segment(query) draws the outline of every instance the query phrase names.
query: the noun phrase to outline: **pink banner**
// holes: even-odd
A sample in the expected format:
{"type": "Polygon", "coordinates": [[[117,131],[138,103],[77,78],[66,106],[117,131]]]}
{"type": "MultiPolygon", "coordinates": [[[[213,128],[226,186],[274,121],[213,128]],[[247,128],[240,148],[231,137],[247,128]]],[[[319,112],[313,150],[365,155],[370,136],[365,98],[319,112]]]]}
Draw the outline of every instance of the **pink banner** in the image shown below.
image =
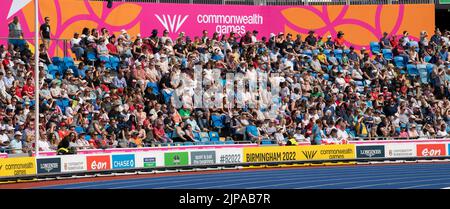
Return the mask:
{"type": "MultiPolygon", "coordinates": [[[[85,154],[83,155],[92,154],[116,153],[132,152],[134,153],[138,152],[161,151],[173,151],[188,150],[186,149],[192,150],[213,149],[230,148],[234,148],[255,147],[260,145],[254,144],[235,144],[233,145],[211,145],[191,146],[169,147],[156,147],[134,148],[122,148],[108,149],[104,150],[102,149],[84,150],[80,150],[79,149],[78,154],[85,154]]],[[[56,155],[56,152],[39,152],[40,156],[52,156],[56,155]]]]}
{"type": "MultiPolygon", "coordinates": [[[[108,9],[105,2],[95,2],[84,0],[40,0],[40,23],[47,15],[51,20],[51,35],[55,38],[68,39],[72,38],[74,32],[81,32],[82,28],[106,28],[118,35],[123,28],[132,36],[136,36],[139,32],[143,37],[150,36],[152,29],[158,29],[161,36],[164,29],[168,30],[172,38],[177,37],[180,32],[184,32],[192,39],[196,36],[202,37],[202,30],[207,30],[210,38],[214,32],[221,34],[227,34],[232,31],[241,34],[249,30],[259,30],[259,39],[263,36],[269,37],[271,32],[276,34],[280,32],[296,34],[302,34],[304,39],[309,30],[315,30],[317,35],[324,37],[328,35],[335,36],[338,31],[344,31],[347,44],[352,45],[356,48],[369,47],[370,41],[377,41],[384,31],[398,36],[406,29],[413,38],[417,38],[422,30],[432,33],[435,26],[435,16],[434,5],[363,5],[341,6],[254,6],[210,5],[166,4],[140,3],[129,3],[115,2],[112,8],[108,9]]],[[[4,7],[0,8],[0,36],[5,38],[8,34],[7,24],[11,22],[14,16],[18,16],[26,37],[33,37],[34,27],[34,8],[33,1],[4,0],[4,7]]],[[[54,42],[49,49],[52,52],[63,45],[56,46],[54,42]]]]}

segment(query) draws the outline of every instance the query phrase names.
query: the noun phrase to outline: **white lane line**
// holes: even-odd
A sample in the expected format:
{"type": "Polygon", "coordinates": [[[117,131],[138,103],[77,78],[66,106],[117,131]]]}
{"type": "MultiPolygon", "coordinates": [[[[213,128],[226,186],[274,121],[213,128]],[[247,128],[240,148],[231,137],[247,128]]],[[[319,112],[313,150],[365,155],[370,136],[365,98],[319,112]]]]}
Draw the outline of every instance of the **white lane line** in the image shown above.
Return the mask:
{"type": "MultiPolygon", "coordinates": [[[[409,189],[423,187],[438,185],[449,185],[450,183],[448,182],[439,182],[441,183],[426,184],[422,184],[414,186],[403,187],[399,189],[409,189]]],[[[448,188],[442,188],[445,189],[450,189],[450,187],[446,187],[448,188]]]]}
{"type": "MultiPolygon", "coordinates": [[[[250,181],[253,179],[249,179],[249,181],[246,181],[247,178],[243,177],[244,178],[237,179],[230,181],[225,181],[226,182],[238,181],[238,183],[232,184],[221,185],[217,185],[199,188],[204,189],[219,188],[225,186],[233,186],[258,183],[276,182],[297,179],[305,180],[309,180],[322,179],[319,181],[339,180],[337,179],[324,179],[322,178],[330,176],[330,173],[325,173],[320,175],[316,175],[312,177],[300,178],[303,176],[298,176],[295,178],[283,179],[285,178],[279,179],[265,180],[259,179],[256,181],[250,181]]],[[[346,176],[363,178],[373,178],[373,174],[382,174],[387,171],[372,172],[369,174],[365,170],[360,172],[347,173],[341,174],[336,175],[342,176],[346,176]],[[354,175],[356,174],[362,174],[360,175],[354,175]]],[[[180,187],[196,185],[205,184],[209,184],[212,182],[203,182],[199,183],[192,183],[172,186],[160,187],[157,189],[163,189],[175,187],[180,187]]],[[[398,172],[394,175],[403,174],[409,174],[410,172],[398,172]]],[[[417,171],[420,173],[427,173],[432,172],[428,170],[422,170],[423,172],[417,171]]],[[[273,186],[274,185],[269,185],[265,184],[263,187],[273,186]]],[[[215,182],[213,183],[224,183],[224,181],[215,182]]],[[[350,178],[347,177],[342,179],[344,180],[350,178]]],[[[291,182],[289,183],[283,183],[286,184],[294,184],[291,182]]],[[[302,181],[306,183],[312,181],[302,181]]],[[[294,182],[297,183],[302,183],[300,182],[294,182]]],[[[249,188],[253,189],[254,187],[249,188]]],[[[272,178],[272,176],[269,177],[272,178]]]]}
{"type": "MultiPolygon", "coordinates": [[[[445,180],[450,179],[450,177],[448,177],[446,178],[429,179],[425,180],[410,181],[396,182],[392,182],[376,184],[361,186],[355,187],[353,187],[350,189],[365,188],[376,186],[387,185],[392,185],[404,183],[411,183],[424,182],[438,180],[445,180]]],[[[448,176],[448,174],[441,174],[439,175],[435,175],[438,176],[448,176]]],[[[403,177],[402,179],[404,179],[403,177]]]]}
{"type": "MultiPolygon", "coordinates": [[[[249,189],[259,189],[267,187],[268,188],[278,186],[285,186],[294,184],[294,186],[299,184],[306,183],[308,184],[313,183],[323,182],[341,180],[347,180],[352,179],[352,181],[348,182],[341,182],[344,183],[353,183],[355,179],[369,179],[377,178],[377,176],[372,175],[375,174],[379,174],[377,173],[373,173],[361,176],[359,175],[355,178],[355,176],[351,176],[343,178],[327,179],[323,179],[315,181],[309,181],[291,182],[287,182],[279,184],[270,184],[254,187],[249,187],[249,189]]],[[[424,172],[416,172],[412,175],[411,172],[401,173],[394,173],[390,175],[385,175],[382,177],[390,176],[394,176],[394,177],[400,174],[400,175],[405,176],[415,176],[419,173],[422,175],[425,174],[430,173],[430,171],[426,171],[424,172]]],[[[313,186],[305,187],[305,188],[321,186],[323,185],[316,185],[318,186],[313,186]]],[[[324,186],[333,185],[334,183],[332,184],[324,184],[324,186]]],[[[362,182],[367,181],[371,181],[369,180],[365,180],[362,182]]],[[[381,174],[384,172],[380,172],[381,174]]]]}
{"type": "MultiPolygon", "coordinates": [[[[69,189],[77,189],[93,187],[105,186],[125,184],[139,182],[137,183],[148,182],[154,182],[153,184],[164,183],[162,180],[173,178],[179,178],[179,181],[171,181],[168,183],[181,182],[179,183],[187,181],[191,182],[198,179],[198,180],[213,179],[217,178],[221,179],[226,178],[229,176],[234,178],[238,175],[239,179],[242,175],[249,176],[258,176],[273,175],[274,170],[266,170],[264,171],[257,171],[255,174],[255,171],[248,171],[236,173],[237,172],[223,173],[216,173],[195,175],[170,176],[164,177],[150,177],[150,179],[143,180],[141,179],[137,179],[117,182],[117,181],[112,182],[110,181],[100,184],[94,183],[96,184],[91,184],[83,186],[76,186],[78,184],[72,184],[77,187],[72,187],[69,189]],[[214,177],[208,177],[212,175],[214,177]],[[228,175],[221,175],[226,174],[228,175]],[[155,182],[154,181],[159,181],[155,182]]],[[[301,174],[313,175],[311,174],[322,173],[322,171],[313,170],[305,169],[299,168],[301,169],[289,170],[290,169],[284,170],[279,170],[274,172],[278,174],[291,173],[299,174],[297,173],[305,171],[305,172],[301,174]]],[[[344,170],[337,171],[333,173],[339,174],[356,170],[360,170],[360,168],[353,167],[351,168],[347,168],[344,170]]],[[[398,168],[394,170],[405,170],[398,168]]],[[[123,188],[121,187],[115,187],[118,188],[123,188]]]]}
{"type": "MultiPolygon", "coordinates": [[[[374,166],[370,167],[349,166],[347,167],[331,167],[309,168],[301,168],[281,170],[258,170],[256,174],[254,170],[242,171],[238,173],[234,172],[220,173],[221,174],[215,173],[202,174],[199,176],[194,174],[194,175],[167,176],[159,177],[150,177],[143,181],[142,178],[137,179],[121,180],[108,180],[98,181],[94,183],[93,182],[89,182],[66,184],[63,186],[69,186],[68,189],[73,189],[95,187],[104,186],[125,184],[132,183],[140,183],[145,182],[156,181],[163,182],[163,180],[168,179],[177,178],[185,180],[192,180],[199,179],[203,180],[206,178],[212,179],[208,176],[220,175],[219,179],[227,176],[244,175],[251,176],[256,175],[260,175],[276,173],[296,173],[300,172],[306,175],[312,175],[316,173],[331,171],[336,171],[332,173],[335,175],[341,173],[350,172],[356,170],[365,169],[365,172],[379,168],[374,166]],[[79,186],[81,185],[87,185],[85,186],[79,186]],[[76,187],[69,187],[74,186],[76,187]]],[[[417,168],[422,168],[426,169],[431,165],[425,164],[413,164],[409,165],[389,165],[383,169],[391,171],[402,171],[411,167],[417,167],[413,169],[417,171],[417,168]]],[[[58,185],[54,186],[48,186],[42,188],[60,187],[62,185],[58,185]]],[[[179,182],[184,182],[180,180],[179,182]]]]}
{"type": "MultiPolygon", "coordinates": [[[[180,184],[183,185],[191,185],[200,184],[211,183],[211,179],[212,180],[216,179],[220,181],[220,183],[234,181],[242,181],[243,177],[244,176],[237,175],[236,176],[230,177],[225,177],[218,176],[214,178],[200,178],[192,180],[193,179],[188,179],[188,181],[185,179],[179,181],[161,182],[156,182],[145,184],[134,185],[130,185],[118,187],[114,187],[113,189],[118,189],[127,188],[145,185],[145,186],[162,184],[166,183],[170,184],[174,183],[191,182],[188,184],[180,184]],[[193,183],[193,181],[196,182],[196,180],[200,181],[202,182],[197,183],[193,183]],[[227,180],[228,178],[228,181],[224,181],[222,180],[227,180]]],[[[249,177],[254,178],[265,178],[263,177],[269,178],[278,177],[291,176],[294,174],[299,174],[296,172],[288,172],[290,173],[274,174],[269,175],[265,174],[256,174],[252,175],[252,174],[245,175],[244,179],[249,177]]],[[[177,185],[171,186],[158,187],[158,189],[161,188],[168,188],[181,186],[178,183],[177,185]]],[[[316,175],[322,175],[326,176],[330,174],[313,174],[316,175]]]]}

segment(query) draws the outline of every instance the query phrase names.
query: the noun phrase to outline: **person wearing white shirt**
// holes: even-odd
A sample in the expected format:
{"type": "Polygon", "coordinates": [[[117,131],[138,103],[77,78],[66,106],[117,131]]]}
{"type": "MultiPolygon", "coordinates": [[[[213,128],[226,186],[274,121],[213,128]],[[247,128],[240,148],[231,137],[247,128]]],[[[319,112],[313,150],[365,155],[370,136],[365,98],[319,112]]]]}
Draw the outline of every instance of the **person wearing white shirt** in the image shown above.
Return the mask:
{"type": "Polygon", "coordinates": [[[40,138],[38,142],[39,147],[40,151],[52,151],[52,148],[51,150],[50,146],[49,142],[48,142],[46,137],[40,137],[40,138]]]}
{"type": "Polygon", "coordinates": [[[443,124],[439,127],[441,128],[437,131],[437,137],[444,137],[448,136],[448,134],[446,130],[446,126],[447,125],[443,124]]]}
{"type": "Polygon", "coordinates": [[[13,76],[11,71],[7,71],[6,74],[7,75],[3,77],[3,80],[4,84],[8,89],[12,87],[15,79],[14,76],[13,76]]]}
{"type": "Polygon", "coordinates": [[[22,136],[22,133],[18,131],[16,131],[13,139],[10,144],[11,152],[12,154],[16,154],[23,153],[23,149],[21,140],[22,136]]]}
{"type": "Polygon", "coordinates": [[[82,39],[80,38],[78,33],[76,32],[71,40],[71,49],[76,55],[77,60],[81,60],[81,56],[82,57],[84,53],[84,49],[81,47],[80,43],[82,39]]]}

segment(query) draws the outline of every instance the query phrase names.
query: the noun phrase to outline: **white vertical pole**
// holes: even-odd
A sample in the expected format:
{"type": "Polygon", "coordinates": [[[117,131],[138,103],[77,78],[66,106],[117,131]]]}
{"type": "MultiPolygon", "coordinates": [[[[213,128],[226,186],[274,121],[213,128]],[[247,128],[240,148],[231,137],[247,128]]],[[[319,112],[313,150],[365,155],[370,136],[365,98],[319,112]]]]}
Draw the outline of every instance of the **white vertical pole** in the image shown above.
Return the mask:
{"type": "Polygon", "coordinates": [[[39,128],[39,87],[40,89],[39,82],[39,20],[38,5],[39,1],[35,0],[35,156],[38,157],[39,153],[39,147],[38,143],[40,135],[39,128]]]}

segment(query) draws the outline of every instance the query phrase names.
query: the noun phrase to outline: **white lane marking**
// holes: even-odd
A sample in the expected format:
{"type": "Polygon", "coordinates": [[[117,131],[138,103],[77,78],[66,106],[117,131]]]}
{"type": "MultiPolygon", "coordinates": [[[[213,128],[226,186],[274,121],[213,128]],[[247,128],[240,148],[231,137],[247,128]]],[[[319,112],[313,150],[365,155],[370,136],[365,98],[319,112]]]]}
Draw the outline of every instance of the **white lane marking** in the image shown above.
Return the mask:
{"type": "MultiPolygon", "coordinates": [[[[448,185],[450,184],[449,182],[439,182],[441,183],[426,184],[422,184],[414,186],[403,187],[399,189],[410,189],[415,188],[428,186],[441,185],[443,184],[448,185]]],[[[447,187],[447,189],[450,189],[450,187],[447,187]]],[[[445,187],[444,189],[446,189],[445,187]]]]}
{"type": "MultiPolygon", "coordinates": [[[[392,185],[404,183],[411,183],[424,182],[438,180],[443,180],[450,179],[450,177],[446,178],[430,179],[424,180],[410,181],[396,182],[392,182],[376,184],[361,186],[356,187],[352,187],[351,189],[364,188],[366,188],[374,186],[388,185],[392,185]]],[[[435,176],[448,176],[448,174],[439,174],[435,176]]],[[[405,179],[403,178],[402,178],[400,179],[405,179]]]]}
{"type": "MultiPolygon", "coordinates": [[[[239,178],[241,179],[237,179],[230,181],[237,181],[240,183],[221,185],[216,185],[207,187],[203,187],[199,189],[204,189],[219,188],[225,186],[233,186],[249,184],[260,183],[273,182],[284,181],[288,180],[288,179],[284,179],[262,180],[260,179],[256,181],[244,181],[248,178],[239,178]]],[[[352,177],[365,178],[374,178],[373,174],[381,174],[387,172],[385,171],[375,172],[371,172],[369,175],[366,170],[362,172],[346,173],[342,174],[338,174],[336,175],[345,176],[350,176],[342,179],[344,180],[350,177],[354,179],[356,179],[352,177]],[[361,175],[354,175],[356,174],[363,174],[361,175]]],[[[322,181],[338,180],[340,179],[323,179],[323,176],[326,177],[331,175],[328,173],[319,176],[317,175],[311,178],[302,178],[299,176],[295,178],[288,178],[290,179],[289,180],[301,178],[301,181],[302,180],[309,180],[322,179],[318,181],[322,181]]],[[[212,182],[202,182],[200,183],[194,183],[172,186],[160,187],[157,189],[162,189],[174,187],[179,187],[197,185],[210,183],[212,182]]],[[[427,174],[425,173],[436,172],[434,171],[429,171],[429,169],[425,170],[421,170],[424,172],[418,172],[427,174]]],[[[408,174],[411,172],[399,172],[401,173],[396,172],[398,173],[394,173],[395,175],[402,174],[408,174]]],[[[227,182],[231,182],[229,181],[220,181],[219,183],[227,182]]],[[[305,183],[312,182],[310,181],[303,181],[305,183]]],[[[273,186],[271,185],[266,185],[262,187],[273,186]]],[[[291,183],[284,183],[287,184],[293,184],[293,182],[289,182],[291,183]]],[[[303,183],[301,182],[294,182],[297,183],[303,183]]],[[[252,190],[255,187],[251,187],[252,190]]],[[[417,173],[413,174],[416,175],[417,173]]],[[[251,180],[253,179],[248,179],[251,180]]]]}
{"type": "MultiPolygon", "coordinates": [[[[182,182],[186,182],[184,181],[191,182],[197,180],[197,179],[203,181],[207,178],[209,180],[217,178],[222,179],[226,178],[226,179],[236,178],[236,175],[239,175],[238,178],[242,178],[240,174],[247,176],[255,177],[260,176],[273,175],[274,170],[267,170],[263,171],[257,171],[257,173],[252,173],[255,171],[247,171],[236,173],[237,172],[224,173],[229,175],[223,175],[219,173],[205,174],[200,174],[201,176],[194,175],[190,176],[189,175],[177,176],[169,176],[163,178],[172,178],[174,177],[181,179],[177,181],[171,181],[168,183],[182,182]],[[218,175],[211,178],[207,177],[212,175],[218,175]],[[229,178],[226,176],[230,176],[229,178]]],[[[101,184],[93,184],[91,185],[71,187],[70,189],[76,189],[94,187],[104,186],[117,185],[123,184],[132,183],[136,182],[136,180],[131,180],[125,181],[116,182],[101,184]]],[[[288,174],[293,173],[298,174],[299,170],[301,172],[306,171],[301,174],[315,174],[323,171],[304,169],[300,168],[300,169],[291,170],[287,169],[288,170],[284,170],[274,171],[278,174],[288,174]]],[[[157,179],[150,179],[138,181],[138,183],[146,182],[157,181],[150,184],[144,184],[147,185],[159,184],[164,183],[162,177],[157,179]]],[[[356,170],[360,170],[360,168],[353,167],[349,168],[340,168],[340,170],[332,173],[334,174],[338,174],[352,171],[356,170]]],[[[395,171],[398,170],[400,171],[405,169],[398,168],[390,169],[395,171]]],[[[127,186],[125,187],[114,187],[117,188],[127,188],[132,186],[127,186]]],[[[326,169],[332,169],[331,167],[326,169]]],[[[429,170],[428,168],[423,170],[429,170]]],[[[364,171],[365,174],[367,171],[364,171]]]]}

